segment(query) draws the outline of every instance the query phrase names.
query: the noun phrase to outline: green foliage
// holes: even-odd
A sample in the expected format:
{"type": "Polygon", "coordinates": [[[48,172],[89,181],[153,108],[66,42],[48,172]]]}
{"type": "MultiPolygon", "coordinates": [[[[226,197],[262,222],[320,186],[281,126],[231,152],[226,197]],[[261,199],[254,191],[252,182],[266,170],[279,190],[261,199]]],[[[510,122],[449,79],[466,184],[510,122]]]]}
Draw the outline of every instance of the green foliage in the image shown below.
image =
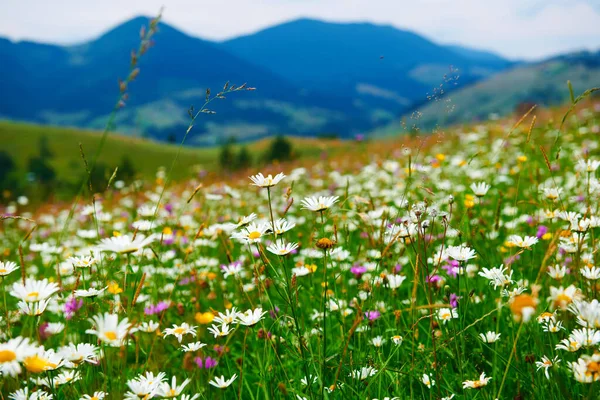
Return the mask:
{"type": "Polygon", "coordinates": [[[280,161],[288,161],[292,159],[293,155],[293,150],[292,143],[287,139],[283,136],[279,135],[271,143],[265,155],[265,159],[267,162],[280,161]]]}
{"type": "Polygon", "coordinates": [[[117,177],[125,182],[129,182],[133,180],[136,174],[136,170],[132,161],[129,156],[124,156],[121,161],[121,163],[118,168],[118,172],[117,177]]]}
{"type": "Polygon", "coordinates": [[[247,147],[246,146],[242,146],[239,151],[235,160],[235,163],[236,169],[245,169],[249,168],[252,164],[252,157],[247,147]]]}

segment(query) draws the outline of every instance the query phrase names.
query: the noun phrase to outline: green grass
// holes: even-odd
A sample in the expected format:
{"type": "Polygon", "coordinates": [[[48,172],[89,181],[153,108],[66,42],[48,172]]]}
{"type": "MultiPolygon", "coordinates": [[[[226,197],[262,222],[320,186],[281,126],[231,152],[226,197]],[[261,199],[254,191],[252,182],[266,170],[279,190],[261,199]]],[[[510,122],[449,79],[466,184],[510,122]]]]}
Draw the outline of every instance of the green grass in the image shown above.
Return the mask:
{"type": "MultiPolygon", "coordinates": [[[[581,218],[599,216],[600,192],[597,171],[581,171],[577,161],[600,161],[600,150],[592,144],[600,128],[600,114],[591,102],[580,102],[557,139],[557,130],[545,129],[565,113],[537,114],[539,126],[530,132],[531,115],[516,129],[510,120],[489,122],[468,135],[461,130],[423,140],[405,141],[405,151],[395,152],[402,144],[382,141],[357,145],[344,142],[312,142],[313,154],[295,161],[253,171],[289,174],[270,189],[251,186],[248,178],[229,177],[202,187],[189,199],[198,182],[189,180],[166,188],[161,208],[155,195],[164,191],[163,183],[149,182],[142,193],[127,187],[103,195],[102,211],[93,212],[91,196],[85,196],[69,225],[62,217],[70,207],[52,204],[37,210],[13,206],[18,215],[29,211],[33,221],[4,219],[0,239],[1,261],[23,265],[1,280],[0,367],[9,372],[0,378],[0,392],[8,394],[26,386],[54,394],[54,399],[78,399],[97,390],[108,392],[107,400],[122,400],[142,374],[164,372],[169,383],[175,375],[179,384],[190,378],[183,392],[198,399],[350,399],[436,399],[452,397],[457,400],[597,398],[600,383],[598,343],[589,345],[574,333],[581,332],[577,316],[588,318],[594,332],[600,327],[591,312],[600,313],[597,281],[593,281],[591,264],[599,266],[600,223],[583,228],[560,217],[549,218],[544,210],[578,212],[581,218]],[[91,344],[96,362],[82,362],[73,370],[60,366],[52,351],[69,344],[91,344]],[[257,310],[266,312],[256,324],[230,323],[231,332],[216,336],[208,330],[224,331],[213,317],[234,308],[238,311],[257,310]],[[276,237],[251,225],[235,227],[242,217],[253,213],[259,226],[283,218],[296,225],[276,237]],[[102,296],[82,299],[82,306],[67,317],[64,305],[76,289],[107,288],[102,296]],[[152,233],[154,239],[142,244],[144,251],[117,253],[118,248],[102,248],[101,240],[140,241],[152,233]],[[320,195],[339,197],[326,211],[311,211],[302,206],[303,198],[320,195]],[[32,305],[38,296],[55,300],[36,318],[15,311],[32,305]],[[269,245],[278,238],[299,245],[299,251],[284,255],[269,245]],[[71,269],[72,256],[95,256],[91,268],[71,269]],[[548,333],[548,323],[538,318],[548,311],[565,328],[548,333]],[[237,377],[229,387],[220,390],[207,382],[219,376],[237,377]],[[197,327],[179,341],[166,330],[177,326],[184,332],[184,323],[197,327]],[[123,331],[97,320],[106,313],[125,324],[123,331]],[[558,360],[548,371],[550,379],[538,367],[544,356],[558,360]],[[591,310],[581,314],[566,306],[583,299],[591,310]],[[581,349],[567,351],[556,345],[563,341],[583,343],[581,349]],[[488,183],[490,191],[475,197],[473,183],[488,183]],[[218,360],[213,368],[199,368],[194,358],[218,360]],[[21,288],[22,276],[37,280],[40,288],[21,288]],[[488,332],[500,333],[500,340],[490,344],[479,336],[488,332]],[[186,354],[180,347],[198,341],[207,345],[186,354]],[[128,328],[153,321],[158,329],[132,331],[128,328]],[[504,265],[500,282],[484,271],[504,265]],[[16,350],[14,338],[27,338],[32,344],[16,350]],[[326,149],[332,156],[315,163],[312,156],[326,149]],[[558,198],[546,194],[540,187],[563,189],[558,198]],[[538,237],[526,246],[510,235],[538,237]],[[571,241],[580,229],[586,229],[578,247],[571,241]],[[561,277],[551,270],[556,265],[570,270],[561,277]],[[142,210],[159,206],[155,220],[142,210]],[[236,234],[261,241],[251,244],[235,238],[236,234]],[[54,323],[57,332],[49,336],[44,323],[54,323]],[[165,300],[170,305],[160,312],[152,309],[165,300]],[[305,386],[300,380],[312,375],[315,383],[305,386]],[[425,374],[436,382],[431,388],[422,380],[425,374]],[[59,385],[72,371],[81,375],[59,385]],[[584,366],[581,374],[575,375],[573,363],[584,366]],[[43,378],[55,378],[55,384],[44,386],[43,378]],[[583,384],[587,372],[596,382],[583,384]],[[483,372],[492,379],[476,382],[483,372]],[[224,265],[237,272],[225,275],[224,265]],[[26,347],[36,348],[37,359],[26,347]]],[[[130,393],[127,398],[143,398],[148,392],[130,393]]],[[[258,142],[251,147],[258,152],[267,142],[258,142]]]]}
{"type": "MultiPolygon", "coordinates": [[[[102,133],[77,129],[0,121],[0,140],[2,144],[2,150],[10,154],[21,171],[25,171],[29,159],[38,155],[39,151],[39,143],[42,137],[46,137],[53,155],[50,163],[55,170],[60,181],[75,182],[79,177],[73,171],[84,171],[84,166],[79,147],[81,143],[89,163],[98,148],[102,133]]],[[[160,166],[169,167],[178,151],[178,146],[110,133],[98,161],[107,165],[113,170],[120,164],[124,157],[130,158],[136,170],[142,178],[148,179],[154,176],[160,166]]],[[[193,167],[197,166],[211,170],[215,169],[218,154],[218,150],[213,148],[185,148],[181,149],[178,166],[174,171],[173,179],[181,179],[191,176],[193,167]]]]}

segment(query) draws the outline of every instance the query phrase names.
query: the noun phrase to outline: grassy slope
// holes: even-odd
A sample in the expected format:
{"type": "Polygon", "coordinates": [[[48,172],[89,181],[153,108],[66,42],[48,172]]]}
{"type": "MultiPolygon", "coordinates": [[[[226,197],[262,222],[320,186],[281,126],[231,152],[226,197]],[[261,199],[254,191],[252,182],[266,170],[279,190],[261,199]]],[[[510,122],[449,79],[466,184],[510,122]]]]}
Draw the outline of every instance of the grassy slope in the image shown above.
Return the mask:
{"type": "MultiPolygon", "coordinates": [[[[571,80],[576,96],[590,87],[597,86],[600,81],[600,69],[586,67],[582,65],[570,66],[563,60],[555,60],[549,62],[533,65],[521,66],[496,75],[486,80],[453,92],[439,99],[432,101],[420,108],[406,122],[408,126],[415,126],[429,131],[437,126],[446,126],[473,121],[485,121],[493,113],[505,116],[515,111],[515,106],[522,102],[532,102],[541,106],[546,105],[559,105],[569,101],[569,90],[566,81],[571,80]]],[[[393,133],[399,129],[400,124],[395,123],[385,128],[381,128],[378,133],[382,135],[393,133]]]]}
{"type": "MultiPolygon", "coordinates": [[[[20,171],[25,171],[29,159],[38,154],[40,138],[47,135],[50,148],[54,155],[51,164],[60,180],[71,182],[77,181],[85,170],[78,145],[82,144],[88,161],[91,160],[100,142],[101,133],[76,129],[0,121],[0,134],[1,150],[7,152],[12,156],[20,171]]],[[[125,156],[129,157],[140,177],[151,180],[160,166],[169,168],[179,149],[178,145],[162,143],[110,133],[101,154],[99,161],[106,164],[112,169],[119,165],[125,156]]],[[[220,168],[218,164],[219,148],[195,148],[183,147],[181,151],[178,163],[173,172],[173,179],[180,180],[188,177],[198,168],[210,171],[216,171],[220,168]]],[[[323,150],[346,151],[352,143],[336,140],[327,140],[299,138],[292,138],[295,151],[300,158],[317,158],[323,150]]],[[[269,140],[265,139],[249,144],[249,149],[255,161],[260,158],[269,145],[269,140]]]]}

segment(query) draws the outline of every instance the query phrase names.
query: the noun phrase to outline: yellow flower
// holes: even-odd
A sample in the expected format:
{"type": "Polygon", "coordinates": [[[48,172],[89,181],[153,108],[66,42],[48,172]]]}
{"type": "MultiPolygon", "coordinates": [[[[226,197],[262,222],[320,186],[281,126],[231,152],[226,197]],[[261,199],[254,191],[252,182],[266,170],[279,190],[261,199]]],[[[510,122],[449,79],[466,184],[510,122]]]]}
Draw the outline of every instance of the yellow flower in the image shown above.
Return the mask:
{"type": "Polygon", "coordinates": [[[517,156],[517,160],[522,163],[527,161],[528,160],[527,156],[523,155],[522,155],[518,157],[517,156]]]}
{"type": "Polygon", "coordinates": [[[171,228],[169,227],[165,227],[164,229],[163,227],[162,233],[165,235],[172,235],[173,232],[171,228]]]}
{"type": "Polygon", "coordinates": [[[435,156],[437,160],[441,162],[445,160],[445,155],[441,153],[437,153],[439,154],[435,154],[437,155],[435,156]]]}
{"type": "Polygon", "coordinates": [[[195,321],[201,324],[209,324],[213,321],[214,317],[214,314],[210,312],[206,312],[202,313],[199,312],[195,314],[195,321]]]}
{"type": "Polygon", "coordinates": [[[117,237],[121,236],[121,233],[118,231],[113,231],[113,237],[117,237]]]}
{"type": "Polygon", "coordinates": [[[108,292],[112,294],[118,294],[123,292],[123,290],[119,287],[118,283],[117,283],[113,281],[108,284],[108,292]]]}
{"type": "Polygon", "coordinates": [[[545,233],[542,237],[543,240],[550,240],[552,238],[552,234],[548,232],[549,233],[545,233]]]}
{"type": "Polygon", "coordinates": [[[43,358],[36,354],[32,356],[25,358],[23,364],[28,371],[34,373],[40,373],[49,370],[56,369],[57,365],[44,358],[43,358]]]}

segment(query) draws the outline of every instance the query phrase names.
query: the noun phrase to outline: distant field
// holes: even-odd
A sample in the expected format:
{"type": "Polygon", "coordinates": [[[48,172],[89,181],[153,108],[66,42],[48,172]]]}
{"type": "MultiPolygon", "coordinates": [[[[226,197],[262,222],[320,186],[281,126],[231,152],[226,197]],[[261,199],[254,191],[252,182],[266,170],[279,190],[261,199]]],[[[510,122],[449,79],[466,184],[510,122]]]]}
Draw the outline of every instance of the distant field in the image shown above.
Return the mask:
{"type": "MultiPolygon", "coordinates": [[[[90,131],[71,128],[55,127],[6,121],[0,121],[0,140],[2,144],[1,150],[10,154],[20,171],[25,172],[29,159],[38,155],[40,141],[46,135],[50,150],[53,154],[49,164],[56,170],[58,180],[66,182],[76,182],[85,169],[80,153],[79,144],[83,146],[87,159],[91,160],[100,142],[102,136],[101,132],[90,131]]],[[[139,177],[149,179],[154,177],[158,168],[170,166],[179,150],[179,145],[156,142],[149,140],[110,133],[99,158],[99,162],[106,164],[111,170],[120,164],[126,156],[130,159],[139,177]]],[[[216,171],[220,169],[218,162],[220,148],[200,148],[182,147],[177,165],[173,172],[172,179],[179,180],[192,176],[198,170],[216,171]]],[[[292,138],[294,153],[299,158],[317,158],[325,149],[331,153],[347,151],[353,143],[335,140],[292,138]]],[[[255,164],[260,164],[260,159],[270,143],[268,139],[247,144],[255,164]]],[[[234,145],[234,150],[239,147],[234,145]]]]}

